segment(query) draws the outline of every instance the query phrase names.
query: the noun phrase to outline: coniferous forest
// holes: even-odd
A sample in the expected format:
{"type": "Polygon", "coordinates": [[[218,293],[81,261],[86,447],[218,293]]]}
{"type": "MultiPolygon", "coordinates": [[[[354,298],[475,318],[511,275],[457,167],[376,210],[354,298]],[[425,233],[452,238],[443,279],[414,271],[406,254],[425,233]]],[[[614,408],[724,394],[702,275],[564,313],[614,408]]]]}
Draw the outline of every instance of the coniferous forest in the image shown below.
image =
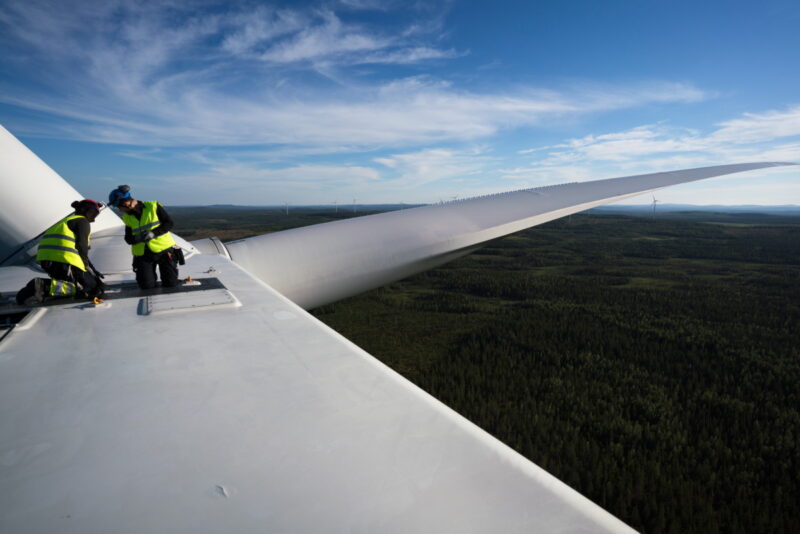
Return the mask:
{"type": "MultiPolygon", "coordinates": [[[[556,221],[493,242],[477,252],[438,269],[314,311],[316,316],[448,405],[635,528],[647,532],[795,532],[800,515],[800,217],[696,213],[648,218],[587,214],[556,221]]],[[[257,228],[241,213],[223,218],[237,237],[344,216],[300,210],[291,217],[264,216],[257,228]]],[[[170,210],[178,223],[177,232],[191,240],[209,234],[201,211],[170,210]]]]}

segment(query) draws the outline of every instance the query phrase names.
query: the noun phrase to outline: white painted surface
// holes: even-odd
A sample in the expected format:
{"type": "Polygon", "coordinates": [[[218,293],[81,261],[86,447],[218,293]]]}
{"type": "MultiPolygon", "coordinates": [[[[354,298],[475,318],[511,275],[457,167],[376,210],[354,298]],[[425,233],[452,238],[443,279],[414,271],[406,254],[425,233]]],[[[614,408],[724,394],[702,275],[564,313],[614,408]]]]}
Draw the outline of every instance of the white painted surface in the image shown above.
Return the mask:
{"type": "Polygon", "coordinates": [[[350,219],[274,233],[226,243],[231,259],[304,308],[308,309],[339,300],[437,266],[470,252],[487,241],[580,211],[672,185],[738,172],[783,165],[788,163],[745,163],[544,187],[350,219]]]}
{"type": "MultiPolygon", "coordinates": [[[[0,262],[13,252],[17,247],[33,238],[72,212],[71,202],[85,198],[4,128],[0,124],[0,200],[0,262]]],[[[122,221],[110,210],[103,210],[93,225],[95,232],[122,226],[122,221]]],[[[104,197],[93,200],[105,201],[104,197]]]]}
{"type": "MultiPolygon", "coordinates": [[[[0,124],[0,262],[7,259],[12,260],[11,264],[23,264],[35,256],[37,241],[31,241],[51,226],[72,212],[71,202],[85,198],[4,128],[0,124]],[[20,251],[12,258],[8,258],[24,244],[28,245],[20,251]]],[[[124,236],[124,223],[111,209],[104,209],[92,224],[92,250],[89,256],[101,272],[131,272],[131,258],[109,251],[108,246],[98,241],[105,237],[115,242],[117,247],[130,247],[123,242],[119,242],[118,237],[124,236]]],[[[173,234],[178,245],[184,249],[187,256],[198,252],[192,245],[173,234]]],[[[104,203],[107,198],[93,198],[104,203]]]]}
{"type": "MultiPolygon", "coordinates": [[[[161,316],[141,315],[138,298],[114,299],[108,309],[73,304],[51,307],[30,330],[11,333],[0,345],[0,532],[312,532],[417,533],[630,531],[622,523],[375,360],[280,295],[223,258],[214,257],[220,279],[243,306],[161,316]]],[[[7,292],[22,286],[33,273],[23,268],[0,268],[0,291],[7,292]]],[[[199,254],[188,261],[181,276],[205,277],[206,259],[199,254]]],[[[173,304],[181,298],[195,302],[201,292],[169,296],[173,304]]]]}

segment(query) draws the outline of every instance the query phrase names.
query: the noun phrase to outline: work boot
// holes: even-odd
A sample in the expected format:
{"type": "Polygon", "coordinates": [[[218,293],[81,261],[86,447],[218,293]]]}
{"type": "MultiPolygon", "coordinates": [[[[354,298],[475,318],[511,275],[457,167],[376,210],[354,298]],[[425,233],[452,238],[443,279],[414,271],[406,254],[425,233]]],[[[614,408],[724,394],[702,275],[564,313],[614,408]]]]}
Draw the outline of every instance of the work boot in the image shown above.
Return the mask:
{"type": "Polygon", "coordinates": [[[42,278],[36,278],[34,282],[34,293],[33,298],[36,304],[40,304],[44,303],[49,292],[50,280],[42,278]]]}
{"type": "Polygon", "coordinates": [[[16,301],[18,305],[23,306],[31,306],[37,304],[36,299],[36,283],[38,279],[31,279],[26,285],[26,286],[19,291],[16,296],[16,301]]]}

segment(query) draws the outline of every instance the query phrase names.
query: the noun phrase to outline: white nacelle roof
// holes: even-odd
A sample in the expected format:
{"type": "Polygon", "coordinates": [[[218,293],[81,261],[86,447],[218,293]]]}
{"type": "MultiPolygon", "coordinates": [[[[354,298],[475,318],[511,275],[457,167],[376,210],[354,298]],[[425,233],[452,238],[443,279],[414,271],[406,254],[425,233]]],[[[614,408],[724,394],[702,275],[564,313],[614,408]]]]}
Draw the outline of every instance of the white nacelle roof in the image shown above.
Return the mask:
{"type": "MultiPolygon", "coordinates": [[[[181,276],[219,280],[219,287],[147,297],[124,291],[101,307],[69,302],[35,310],[0,341],[0,532],[410,532],[629,532],[630,528],[413,385],[302,310],[361,292],[448,261],[491,239],[597,205],[678,183],[782,164],[754,162],[535,189],[293,230],[222,245],[213,239],[202,245],[205,255],[176,236],[189,257],[181,276]]],[[[35,251],[35,236],[65,216],[77,192],[0,126],[0,259],[13,267],[0,267],[0,293],[12,296],[40,271],[24,265],[35,251]]],[[[120,219],[106,209],[93,225],[91,259],[114,287],[132,280],[130,251],[120,219]]]]}
{"type": "MultiPolygon", "coordinates": [[[[139,297],[109,299],[105,308],[76,303],[47,308],[29,329],[12,332],[0,345],[0,531],[7,532],[472,532],[568,532],[629,531],[628,527],[410,383],[280,295],[221,256],[194,255],[180,273],[195,278],[217,277],[225,289],[151,297],[150,309],[139,297]]],[[[36,273],[19,266],[0,270],[0,292],[13,292],[36,273]]],[[[116,275],[110,282],[131,278],[116,275]]]]}

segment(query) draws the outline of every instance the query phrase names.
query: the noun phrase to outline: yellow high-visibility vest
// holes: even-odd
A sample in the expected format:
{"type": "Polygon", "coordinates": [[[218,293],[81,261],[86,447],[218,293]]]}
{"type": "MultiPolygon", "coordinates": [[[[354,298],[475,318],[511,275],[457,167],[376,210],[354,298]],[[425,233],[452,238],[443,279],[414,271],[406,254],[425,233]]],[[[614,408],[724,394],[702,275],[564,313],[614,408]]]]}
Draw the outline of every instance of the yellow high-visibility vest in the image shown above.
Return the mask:
{"type": "MultiPolygon", "coordinates": [[[[157,213],[158,202],[154,201],[142,201],[143,207],[141,218],[137,218],[133,215],[125,213],[122,217],[123,222],[131,229],[134,238],[139,238],[159,227],[161,223],[158,218],[157,213]]],[[[140,242],[132,245],[132,252],[134,256],[141,256],[145,254],[145,245],[154,253],[162,252],[176,244],[170,233],[168,232],[147,242],[140,242]]]]}
{"type": "Polygon", "coordinates": [[[83,271],[86,271],[86,267],[76,247],[76,241],[74,232],[70,229],[67,223],[72,220],[82,217],[82,215],[70,215],[54,225],[45,232],[38,246],[36,258],[37,263],[46,260],[66,263],[76,267],[83,271]]]}

